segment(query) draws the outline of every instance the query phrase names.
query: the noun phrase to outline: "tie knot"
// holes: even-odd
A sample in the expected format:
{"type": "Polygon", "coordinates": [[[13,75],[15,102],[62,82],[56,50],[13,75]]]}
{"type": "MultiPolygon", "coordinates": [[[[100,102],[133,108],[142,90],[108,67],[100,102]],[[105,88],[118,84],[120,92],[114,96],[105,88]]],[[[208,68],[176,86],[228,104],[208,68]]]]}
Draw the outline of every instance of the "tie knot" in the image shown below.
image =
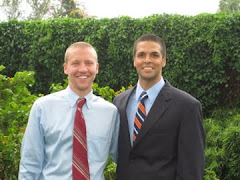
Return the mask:
{"type": "Polygon", "coordinates": [[[84,98],[79,98],[77,102],[77,104],[78,108],[82,108],[84,104],[86,101],[86,99],[84,98]]]}
{"type": "Polygon", "coordinates": [[[146,92],[147,91],[143,91],[140,96],[140,101],[144,101],[147,97],[148,99],[148,96],[146,92]]]}

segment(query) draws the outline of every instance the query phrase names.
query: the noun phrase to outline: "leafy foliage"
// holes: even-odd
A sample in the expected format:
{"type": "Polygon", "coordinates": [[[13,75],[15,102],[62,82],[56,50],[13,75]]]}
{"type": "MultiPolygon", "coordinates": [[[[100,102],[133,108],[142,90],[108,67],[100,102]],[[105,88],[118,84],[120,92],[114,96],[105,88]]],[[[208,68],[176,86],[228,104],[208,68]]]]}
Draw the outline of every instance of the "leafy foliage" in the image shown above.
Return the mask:
{"type": "Polygon", "coordinates": [[[42,20],[45,15],[49,10],[50,2],[50,0],[27,0],[27,3],[31,6],[32,10],[32,14],[31,12],[30,17],[29,19],[36,20],[42,20]]]}
{"type": "MultiPolygon", "coordinates": [[[[1,103],[0,112],[0,175],[6,179],[17,179],[17,175],[20,157],[20,146],[23,135],[26,125],[28,117],[29,112],[33,102],[36,98],[36,96],[31,94],[27,88],[33,85],[34,81],[34,73],[30,71],[25,71],[21,72],[17,72],[14,77],[8,77],[4,75],[0,74],[0,105],[1,103]]],[[[6,67],[0,65],[0,72],[6,67]]]]}
{"type": "Polygon", "coordinates": [[[215,172],[216,176],[220,179],[227,180],[236,180],[240,178],[239,167],[240,169],[240,159],[239,155],[240,149],[240,113],[239,109],[217,109],[212,113],[212,117],[204,120],[206,135],[206,139],[207,139],[205,152],[206,158],[206,167],[205,172],[215,172]]]}
{"type": "Polygon", "coordinates": [[[0,6],[3,10],[7,16],[7,19],[10,20],[19,19],[17,18],[21,17],[22,13],[20,9],[19,10],[20,5],[22,2],[22,0],[3,0],[1,4],[0,5],[0,6]]]}
{"type": "Polygon", "coordinates": [[[219,3],[219,11],[226,12],[235,12],[240,11],[240,0],[220,0],[219,3]]]}
{"type": "Polygon", "coordinates": [[[193,16],[170,15],[166,14],[160,15],[154,15],[140,19],[136,19],[125,16],[111,19],[96,19],[92,18],[78,19],[56,19],[41,21],[13,21],[0,23],[0,62],[8,68],[4,71],[8,76],[12,76],[18,71],[30,70],[35,72],[36,84],[30,89],[34,94],[42,93],[46,94],[50,92],[48,87],[54,83],[62,83],[66,77],[63,72],[62,64],[63,64],[64,53],[67,47],[74,42],[79,41],[85,41],[90,43],[96,48],[99,58],[100,69],[99,74],[96,79],[96,83],[103,87],[109,86],[116,91],[122,87],[126,87],[137,82],[137,74],[133,66],[132,53],[133,42],[141,35],[145,33],[154,33],[162,37],[165,41],[167,45],[167,64],[163,71],[163,75],[175,86],[190,93],[202,102],[205,115],[208,115],[216,106],[229,108],[239,105],[240,99],[240,51],[238,47],[240,47],[240,13],[219,13],[217,14],[204,14],[193,16]]]}

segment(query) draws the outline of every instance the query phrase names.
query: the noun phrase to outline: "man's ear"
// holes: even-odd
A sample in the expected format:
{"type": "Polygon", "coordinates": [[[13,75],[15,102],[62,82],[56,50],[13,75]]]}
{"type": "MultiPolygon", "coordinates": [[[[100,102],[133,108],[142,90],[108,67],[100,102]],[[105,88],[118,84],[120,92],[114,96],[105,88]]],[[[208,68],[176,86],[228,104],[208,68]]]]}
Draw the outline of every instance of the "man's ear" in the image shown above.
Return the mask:
{"type": "Polygon", "coordinates": [[[63,64],[64,72],[67,76],[68,74],[67,64],[65,63],[63,64]]]}
{"type": "Polygon", "coordinates": [[[136,67],[135,63],[135,59],[134,57],[133,62],[134,67],[136,67]]]}
{"type": "Polygon", "coordinates": [[[166,58],[163,58],[162,61],[162,67],[165,67],[166,65],[166,58]]]}
{"type": "Polygon", "coordinates": [[[98,74],[99,70],[99,63],[96,64],[96,69],[97,73],[95,74],[98,74]]]}

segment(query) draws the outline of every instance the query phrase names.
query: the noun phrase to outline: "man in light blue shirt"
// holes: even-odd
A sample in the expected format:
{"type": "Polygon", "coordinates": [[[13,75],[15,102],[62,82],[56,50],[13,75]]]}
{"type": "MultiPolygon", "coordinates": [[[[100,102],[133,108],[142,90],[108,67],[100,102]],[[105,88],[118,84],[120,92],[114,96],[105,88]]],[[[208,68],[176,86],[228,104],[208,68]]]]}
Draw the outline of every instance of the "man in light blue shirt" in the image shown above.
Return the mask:
{"type": "Polygon", "coordinates": [[[68,180],[72,179],[72,159],[73,131],[74,119],[77,106],[76,104],[79,97],[84,97],[86,100],[82,110],[86,125],[87,137],[88,161],[91,180],[104,180],[104,171],[109,155],[115,162],[117,157],[117,149],[119,122],[119,115],[116,107],[102,98],[94,95],[92,91],[92,85],[99,68],[96,51],[90,44],[83,42],[78,42],[73,44],[67,49],[65,54],[64,73],[68,75],[68,80],[69,84],[66,89],[40,98],[34,102],[30,114],[26,130],[24,136],[21,149],[21,158],[19,170],[19,180],[68,180]]]}

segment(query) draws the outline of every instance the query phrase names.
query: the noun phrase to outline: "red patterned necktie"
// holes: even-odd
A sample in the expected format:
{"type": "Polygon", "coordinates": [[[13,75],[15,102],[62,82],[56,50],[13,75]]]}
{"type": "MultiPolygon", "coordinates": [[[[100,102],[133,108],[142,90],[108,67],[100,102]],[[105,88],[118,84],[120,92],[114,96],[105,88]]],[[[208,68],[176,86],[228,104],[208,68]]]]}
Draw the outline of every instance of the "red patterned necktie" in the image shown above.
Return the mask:
{"type": "Polygon", "coordinates": [[[140,96],[140,102],[138,106],[138,107],[134,121],[134,127],[133,138],[133,142],[135,141],[140,129],[141,128],[143,123],[146,118],[146,113],[145,106],[144,102],[148,97],[147,93],[144,91],[143,91],[140,96]]]}
{"type": "Polygon", "coordinates": [[[73,141],[73,155],[72,172],[72,176],[73,180],[90,180],[90,176],[89,169],[87,151],[87,147],[86,128],[85,121],[82,112],[82,108],[86,100],[84,99],[86,98],[80,98],[77,103],[77,108],[74,122],[73,141]]]}

